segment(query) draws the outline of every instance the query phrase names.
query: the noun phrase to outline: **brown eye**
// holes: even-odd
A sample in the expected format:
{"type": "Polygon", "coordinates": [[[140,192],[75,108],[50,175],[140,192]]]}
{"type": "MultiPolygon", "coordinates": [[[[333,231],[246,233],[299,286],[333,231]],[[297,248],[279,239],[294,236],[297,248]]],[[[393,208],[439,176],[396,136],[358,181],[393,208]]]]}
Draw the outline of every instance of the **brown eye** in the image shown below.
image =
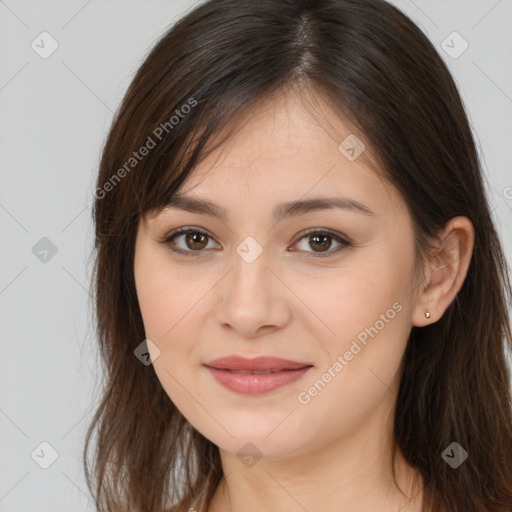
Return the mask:
{"type": "Polygon", "coordinates": [[[320,249],[320,252],[323,252],[329,249],[332,243],[332,239],[333,238],[328,235],[323,235],[313,234],[315,235],[310,235],[310,244],[312,248],[316,247],[320,249]]]}
{"type": "Polygon", "coordinates": [[[195,255],[192,253],[198,253],[205,252],[204,249],[206,248],[211,237],[205,232],[196,228],[181,228],[167,235],[161,242],[162,243],[169,246],[171,250],[188,255],[195,255]]]}
{"type": "Polygon", "coordinates": [[[334,232],[323,230],[313,229],[300,235],[299,244],[303,239],[308,241],[300,251],[307,253],[307,257],[326,257],[335,254],[345,247],[351,246],[351,243],[345,239],[339,234],[334,232]],[[333,239],[338,245],[334,250],[329,250],[332,246],[333,239]],[[314,249],[312,251],[307,249],[314,249]]]}
{"type": "Polygon", "coordinates": [[[207,244],[207,236],[202,233],[198,232],[192,233],[187,233],[184,238],[185,242],[190,249],[195,250],[199,250],[204,248],[207,244]]]}
{"type": "MultiPolygon", "coordinates": [[[[179,228],[165,237],[160,243],[167,244],[172,251],[191,256],[197,255],[207,252],[208,242],[214,240],[209,234],[197,228],[179,228]]],[[[324,230],[313,229],[308,232],[303,233],[296,245],[303,240],[307,240],[307,245],[298,251],[306,253],[306,257],[326,257],[336,253],[345,247],[353,245],[337,233],[324,230]],[[333,240],[339,245],[332,250],[329,250],[332,246],[333,240]]]]}

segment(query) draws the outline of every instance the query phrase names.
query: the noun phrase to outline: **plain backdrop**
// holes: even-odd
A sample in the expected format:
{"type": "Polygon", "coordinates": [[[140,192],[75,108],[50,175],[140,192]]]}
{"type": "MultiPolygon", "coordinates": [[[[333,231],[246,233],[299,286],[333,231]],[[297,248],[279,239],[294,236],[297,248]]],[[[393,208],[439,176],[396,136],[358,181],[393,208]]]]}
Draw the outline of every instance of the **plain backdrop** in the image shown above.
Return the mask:
{"type": "MultiPolygon", "coordinates": [[[[0,512],[62,512],[95,510],[85,483],[81,459],[85,432],[97,401],[98,363],[91,318],[89,289],[93,235],[91,212],[96,173],[101,149],[115,110],[143,57],[173,21],[197,4],[193,1],[179,0],[62,0],[56,1],[0,0],[0,223],[2,238],[0,257],[0,310],[1,348],[0,400],[0,512]],[[59,45],[51,55],[42,57],[54,47],[59,45]]],[[[512,182],[510,142],[512,138],[512,0],[397,0],[392,2],[410,16],[428,35],[451,70],[466,106],[479,146],[493,212],[510,263],[512,249],[512,182]]]]}

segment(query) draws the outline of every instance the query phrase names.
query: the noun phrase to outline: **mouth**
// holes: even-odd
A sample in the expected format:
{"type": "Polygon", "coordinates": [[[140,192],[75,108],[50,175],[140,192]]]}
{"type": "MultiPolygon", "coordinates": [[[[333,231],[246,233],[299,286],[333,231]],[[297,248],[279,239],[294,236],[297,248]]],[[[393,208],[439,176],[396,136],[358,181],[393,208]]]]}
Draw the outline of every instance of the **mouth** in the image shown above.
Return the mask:
{"type": "Polygon", "coordinates": [[[211,373],[217,382],[234,392],[247,395],[258,395],[270,392],[296,381],[312,368],[313,364],[265,356],[249,359],[238,356],[231,356],[214,360],[204,365],[211,373]]]}

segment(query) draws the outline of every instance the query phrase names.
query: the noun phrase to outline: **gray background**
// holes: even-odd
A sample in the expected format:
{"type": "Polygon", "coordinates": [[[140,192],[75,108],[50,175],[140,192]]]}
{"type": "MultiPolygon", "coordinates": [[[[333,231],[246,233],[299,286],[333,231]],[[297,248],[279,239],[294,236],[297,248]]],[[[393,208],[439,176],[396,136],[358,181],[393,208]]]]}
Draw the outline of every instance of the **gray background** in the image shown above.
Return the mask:
{"type": "MultiPolygon", "coordinates": [[[[103,142],[115,110],[144,55],[174,20],[197,3],[190,1],[117,1],[113,0],[33,1],[0,0],[0,150],[1,160],[0,223],[3,241],[0,256],[0,317],[2,365],[0,395],[0,512],[49,512],[90,511],[94,508],[84,481],[81,457],[85,431],[98,398],[97,387],[100,378],[92,326],[89,287],[93,235],[91,212],[96,171],[103,142]],[[52,55],[43,60],[30,45],[46,30],[60,45],[52,55]],[[39,465],[51,463],[51,449],[39,444],[46,440],[59,455],[46,470],[39,465]]],[[[511,257],[512,181],[510,143],[512,136],[512,0],[459,0],[455,1],[397,0],[393,1],[425,31],[448,64],[459,87],[478,140],[493,211],[509,262],[511,257]],[[462,50],[461,40],[446,38],[456,30],[470,45],[458,59],[446,54],[441,42],[452,46],[451,53],[462,50]]],[[[46,38],[45,49],[51,48],[46,38]]]]}

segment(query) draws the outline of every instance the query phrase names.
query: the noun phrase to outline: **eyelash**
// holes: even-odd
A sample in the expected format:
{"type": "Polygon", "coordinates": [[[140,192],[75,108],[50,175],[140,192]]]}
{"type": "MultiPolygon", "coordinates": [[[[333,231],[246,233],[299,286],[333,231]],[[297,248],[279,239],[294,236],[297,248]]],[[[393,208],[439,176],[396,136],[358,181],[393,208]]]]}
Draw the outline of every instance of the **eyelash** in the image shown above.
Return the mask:
{"type": "MultiPolygon", "coordinates": [[[[347,240],[337,233],[326,229],[322,230],[315,228],[299,233],[299,237],[296,243],[309,236],[319,234],[328,235],[341,245],[331,251],[321,252],[310,252],[306,251],[307,256],[305,257],[317,258],[327,257],[339,252],[342,248],[350,247],[352,244],[347,240]]],[[[187,256],[196,256],[205,251],[203,250],[205,249],[196,251],[179,249],[172,247],[172,243],[179,235],[188,234],[202,234],[210,239],[214,239],[208,233],[198,228],[183,227],[177,229],[170,233],[159,242],[166,245],[174,252],[186,255],[187,256]]]]}

